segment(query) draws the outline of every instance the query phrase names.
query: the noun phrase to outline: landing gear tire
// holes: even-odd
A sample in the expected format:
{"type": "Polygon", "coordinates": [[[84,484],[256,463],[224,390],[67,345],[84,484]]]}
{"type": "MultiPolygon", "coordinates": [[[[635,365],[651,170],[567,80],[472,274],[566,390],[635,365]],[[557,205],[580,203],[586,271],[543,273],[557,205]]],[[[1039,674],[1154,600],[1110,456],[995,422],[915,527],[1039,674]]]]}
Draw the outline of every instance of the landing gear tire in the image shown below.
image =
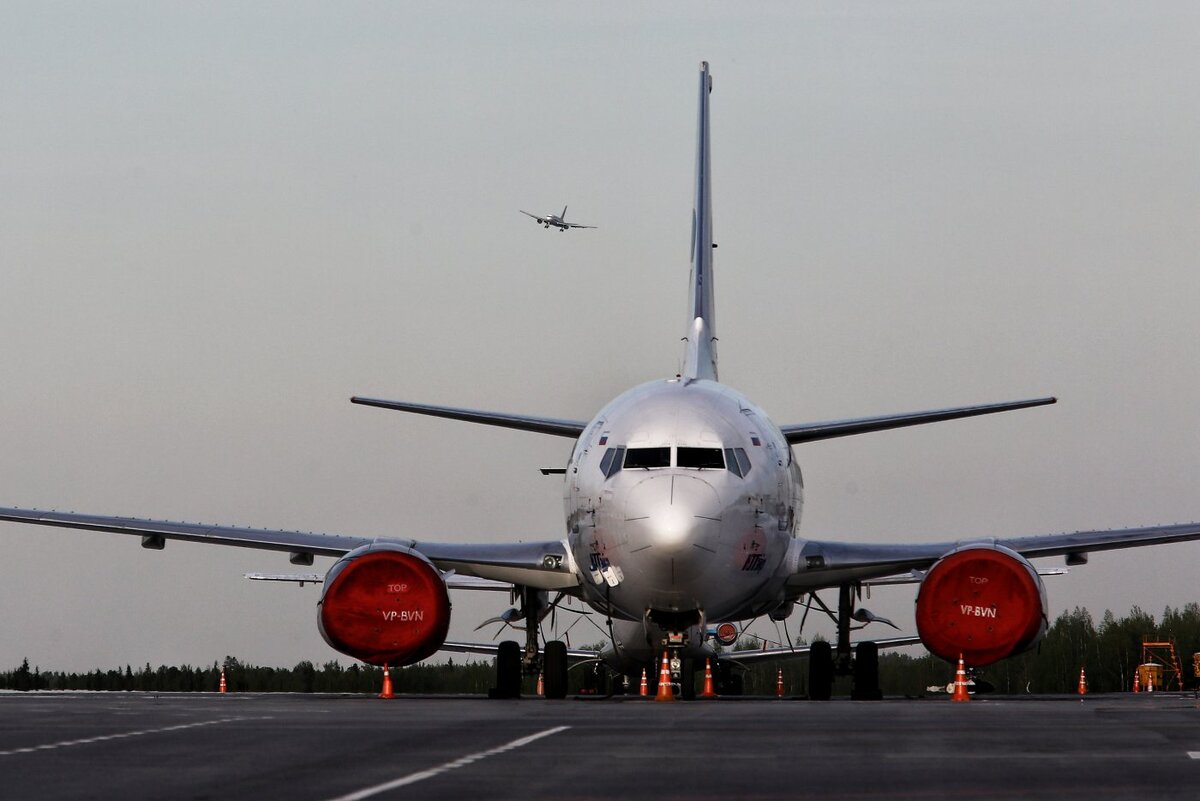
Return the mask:
{"type": "Polygon", "coordinates": [[[545,644],[543,665],[544,679],[544,695],[546,699],[562,699],[566,698],[568,685],[567,676],[568,666],[566,645],[561,641],[552,641],[545,644]]]}
{"type": "Polygon", "coordinates": [[[693,659],[686,658],[681,661],[680,682],[680,696],[682,700],[695,700],[696,695],[695,686],[696,665],[693,659]]]}
{"type": "Polygon", "coordinates": [[[743,694],[743,677],[727,662],[722,660],[716,662],[713,668],[715,689],[719,696],[739,696],[743,694]]]}
{"type": "Polygon", "coordinates": [[[882,693],[879,686],[879,670],[878,647],[875,642],[862,642],[857,645],[853,669],[853,683],[851,698],[855,700],[882,700],[882,693]]]}
{"type": "Polygon", "coordinates": [[[825,641],[817,641],[811,645],[809,655],[808,696],[810,700],[825,701],[831,699],[834,674],[834,670],[831,644],[825,641]]]}
{"type": "Polygon", "coordinates": [[[520,644],[514,641],[503,641],[498,645],[496,661],[496,685],[489,693],[489,698],[504,699],[512,699],[519,698],[521,694],[522,662],[522,650],[520,644]]]}

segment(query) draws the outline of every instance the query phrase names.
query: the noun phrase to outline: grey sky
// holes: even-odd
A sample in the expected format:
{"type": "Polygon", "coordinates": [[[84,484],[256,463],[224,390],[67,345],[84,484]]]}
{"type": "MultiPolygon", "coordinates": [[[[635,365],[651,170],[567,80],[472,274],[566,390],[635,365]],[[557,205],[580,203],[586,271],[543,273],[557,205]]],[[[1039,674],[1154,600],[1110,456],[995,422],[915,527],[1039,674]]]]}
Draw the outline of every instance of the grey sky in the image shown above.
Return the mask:
{"type": "MultiPolygon", "coordinates": [[[[697,62],[711,61],[716,279],[722,377],[784,423],[1058,394],[1058,407],[813,444],[797,450],[808,488],[805,534],[882,543],[1187,521],[1200,516],[1197,336],[1200,236],[1200,7],[1196,4],[829,4],[606,4],[603,10],[558,4],[6,4],[0,39],[0,504],[334,532],[485,541],[557,536],[562,528],[561,483],[536,471],[566,461],[566,441],[350,406],[351,393],[584,419],[629,385],[676,372],[684,330],[697,62]],[[516,212],[558,210],[569,202],[569,217],[601,226],[598,231],[544,232],[516,212]]],[[[269,665],[335,658],[315,629],[316,590],[246,583],[243,571],[288,569],[282,555],[175,543],[148,553],[133,538],[2,525],[0,666],[26,657],[47,668],[214,661],[228,653],[269,665]]],[[[1052,608],[1160,609],[1194,600],[1198,544],[1102,554],[1048,586],[1052,608]]],[[[462,638],[505,599],[457,598],[451,637],[462,638]]],[[[870,606],[912,630],[912,589],[878,591],[870,606]]]]}

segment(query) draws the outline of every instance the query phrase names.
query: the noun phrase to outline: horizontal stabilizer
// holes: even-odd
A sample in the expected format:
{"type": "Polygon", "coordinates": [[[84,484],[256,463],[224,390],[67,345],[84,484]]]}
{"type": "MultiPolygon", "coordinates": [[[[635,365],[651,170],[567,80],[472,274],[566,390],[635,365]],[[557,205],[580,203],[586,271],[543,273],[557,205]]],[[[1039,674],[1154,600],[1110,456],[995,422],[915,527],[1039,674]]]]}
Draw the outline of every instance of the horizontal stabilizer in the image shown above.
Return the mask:
{"type": "Polygon", "coordinates": [[[245,573],[244,577],[253,581],[283,582],[288,583],[296,583],[302,586],[307,583],[319,584],[323,582],[323,575],[319,574],[279,574],[257,573],[245,573]]]}
{"type": "MultiPolygon", "coordinates": [[[[496,656],[500,643],[443,642],[439,650],[443,651],[478,654],[488,656],[496,656]]],[[[584,649],[567,649],[567,656],[571,661],[586,660],[594,660],[600,658],[600,652],[596,650],[584,649]]]]}
{"type": "Polygon", "coordinates": [[[1027,400],[932,410],[910,413],[811,423],[786,425],[780,427],[788,442],[794,444],[950,420],[1053,404],[1058,401],[1053,396],[1027,400]]]}
{"type": "Polygon", "coordinates": [[[370,398],[356,396],[351,398],[351,403],[407,412],[552,435],[574,438],[579,438],[587,423],[580,421],[485,411],[370,398]]]}
{"type": "MultiPolygon", "coordinates": [[[[809,645],[790,647],[785,646],[762,649],[744,650],[720,653],[718,659],[726,660],[745,664],[807,657],[811,648],[809,645]]],[[[872,640],[879,648],[894,648],[921,644],[921,639],[916,636],[903,636],[891,638],[872,640]]]]}
{"type": "Polygon", "coordinates": [[[449,589],[480,591],[511,592],[514,587],[511,583],[471,576],[459,575],[452,572],[443,575],[443,579],[449,589]]]}

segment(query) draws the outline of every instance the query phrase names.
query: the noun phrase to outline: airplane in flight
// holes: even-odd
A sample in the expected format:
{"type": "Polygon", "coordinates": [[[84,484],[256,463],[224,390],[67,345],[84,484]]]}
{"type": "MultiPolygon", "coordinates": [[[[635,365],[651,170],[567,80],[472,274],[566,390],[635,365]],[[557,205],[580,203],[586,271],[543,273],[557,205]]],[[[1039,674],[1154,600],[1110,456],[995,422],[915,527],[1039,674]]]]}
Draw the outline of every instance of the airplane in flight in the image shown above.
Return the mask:
{"type": "Polygon", "coordinates": [[[625,675],[636,675],[669,653],[687,695],[691,669],[710,658],[727,677],[734,662],[807,655],[809,698],[829,699],[835,675],[851,675],[854,698],[879,698],[878,648],[918,642],[941,658],[981,668],[1033,647],[1048,629],[1044,574],[1062,571],[1036,569],[1031,560],[1060,555],[1068,565],[1085,563],[1090,552],[1200,539],[1200,523],[1003,538],[979,537],[932,543],[871,544],[807,538],[800,530],[805,484],[794,449],[810,442],[1045,405],[1056,401],[1050,397],[849,419],[776,425],[753,401],[718,380],[709,118],[712,83],[707,63],[700,64],[697,139],[684,364],[681,373],[635,386],[608,403],[589,421],[355,397],[353,403],[559,437],[575,441],[564,474],[564,526],[555,536],[515,543],[448,543],[429,540],[293,532],[12,508],[0,508],[0,520],[140,536],[143,547],[157,549],[177,540],[288,552],[295,565],[311,565],[317,555],[336,559],[325,574],[261,575],[254,578],[322,583],[317,612],[319,632],[335,650],[374,665],[405,666],[443,650],[495,653],[497,696],[518,695],[522,674],[543,671],[546,697],[564,698],[571,661],[592,658],[625,675]],[[524,630],[525,640],[487,644],[447,642],[451,589],[503,590],[514,603],[496,619],[524,630]],[[736,640],[741,623],[761,616],[784,622],[802,605],[828,614],[837,624],[837,642],[729,653],[716,647],[736,640]],[[878,584],[916,584],[916,635],[851,643],[851,631],[881,619],[860,605],[863,589],[878,584]],[[567,599],[578,599],[605,620],[609,641],[599,652],[571,650],[561,639],[541,640],[542,622],[567,599]],[[828,607],[816,593],[836,589],[839,602],[828,607]]]}
{"type": "Polygon", "coordinates": [[[554,227],[558,229],[562,232],[570,228],[581,228],[594,229],[596,226],[573,223],[569,223],[565,221],[566,212],[568,207],[566,205],[560,214],[548,214],[541,216],[522,210],[519,212],[534,219],[536,223],[543,225],[546,228],[554,227]]]}

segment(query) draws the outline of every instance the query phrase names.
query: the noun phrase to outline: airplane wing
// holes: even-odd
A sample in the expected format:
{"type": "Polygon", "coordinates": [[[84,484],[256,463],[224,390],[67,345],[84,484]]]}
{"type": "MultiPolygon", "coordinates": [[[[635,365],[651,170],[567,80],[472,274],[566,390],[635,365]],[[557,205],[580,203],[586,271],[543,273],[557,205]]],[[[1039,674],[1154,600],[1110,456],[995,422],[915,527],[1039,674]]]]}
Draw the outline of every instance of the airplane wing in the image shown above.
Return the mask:
{"type": "MultiPolygon", "coordinates": [[[[718,659],[744,664],[792,659],[807,657],[811,649],[810,645],[790,647],[784,646],[769,648],[722,652],[717,655],[718,659]]],[[[916,636],[903,636],[899,637],[871,640],[880,648],[893,648],[921,644],[920,638],[916,636]]]]}
{"type": "Polygon", "coordinates": [[[544,223],[544,218],[536,214],[531,213],[523,210],[519,210],[521,213],[533,218],[540,223],[544,223]]]}
{"type": "Polygon", "coordinates": [[[520,543],[446,543],[384,537],[362,537],[120,517],[81,514],[18,508],[0,508],[0,521],[118,533],[141,536],[144,547],[162,549],[167,539],[259,549],[291,552],[297,564],[308,564],[312,555],[339,557],[357,548],[376,542],[394,542],[417,551],[425,556],[443,571],[453,571],[459,575],[528,586],[540,589],[569,591],[578,585],[578,579],[570,568],[570,560],[565,543],[557,540],[520,543]]]}
{"type": "Polygon", "coordinates": [[[1029,559],[1052,556],[1065,556],[1080,560],[1089,552],[1200,540],[1200,523],[1185,523],[1172,525],[1112,530],[1089,531],[1009,538],[980,538],[938,543],[901,545],[851,543],[811,540],[803,543],[797,555],[796,566],[787,581],[788,589],[796,596],[815,589],[927,569],[942,556],[956,548],[974,544],[1004,546],[1029,559]]]}
{"type": "Polygon", "coordinates": [[[794,444],[955,419],[1020,409],[1057,403],[1057,399],[1052,396],[1028,400],[931,410],[910,413],[811,423],[785,425],[780,428],[788,442],[794,444]]]}
{"type": "Polygon", "coordinates": [[[570,228],[579,228],[594,229],[598,226],[587,225],[572,223],[564,223],[563,224],[570,228]]]}
{"type": "MultiPolygon", "coordinates": [[[[918,570],[912,570],[905,573],[862,581],[861,586],[866,587],[872,587],[919,584],[924,580],[926,572],[918,570]]],[[[1069,570],[1062,568],[1039,568],[1036,572],[1041,577],[1059,576],[1068,574],[1069,570]]]]}
{"type": "Polygon", "coordinates": [[[588,423],[582,421],[485,411],[370,398],[355,396],[350,399],[352,403],[489,425],[573,438],[578,438],[588,423]]]}

